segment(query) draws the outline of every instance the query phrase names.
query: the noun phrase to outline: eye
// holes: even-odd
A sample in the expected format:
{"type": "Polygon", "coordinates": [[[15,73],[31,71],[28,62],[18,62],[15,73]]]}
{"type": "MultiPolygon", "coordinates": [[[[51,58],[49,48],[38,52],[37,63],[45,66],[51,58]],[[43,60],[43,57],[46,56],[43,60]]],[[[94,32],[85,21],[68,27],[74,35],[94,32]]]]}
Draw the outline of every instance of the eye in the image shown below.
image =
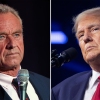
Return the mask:
{"type": "Polygon", "coordinates": [[[100,30],[100,27],[95,27],[91,29],[93,30],[91,31],[96,31],[100,30]]]}
{"type": "Polygon", "coordinates": [[[83,33],[79,33],[77,36],[78,39],[82,38],[84,35],[83,33]]]}
{"type": "Polygon", "coordinates": [[[81,30],[77,31],[76,35],[77,39],[79,39],[83,37],[84,35],[84,30],[81,30]]]}
{"type": "Polygon", "coordinates": [[[6,35],[0,35],[0,41],[3,40],[7,39],[6,38],[6,35]]]}
{"type": "Polygon", "coordinates": [[[20,38],[21,37],[21,33],[14,33],[13,36],[15,38],[20,38]]]}

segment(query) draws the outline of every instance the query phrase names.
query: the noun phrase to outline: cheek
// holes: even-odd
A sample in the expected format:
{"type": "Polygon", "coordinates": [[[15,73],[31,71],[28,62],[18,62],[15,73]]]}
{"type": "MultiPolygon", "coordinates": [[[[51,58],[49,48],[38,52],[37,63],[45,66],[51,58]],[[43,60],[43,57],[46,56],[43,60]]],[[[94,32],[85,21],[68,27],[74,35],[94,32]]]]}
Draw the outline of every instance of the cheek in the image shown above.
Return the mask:
{"type": "Polygon", "coordinates": [[[84,56],[85,54],[85,47],[83,43],[79,43],[79,46],[81,50],[82,55],[84,56]]]}
{"type": "Polygon", "coordinates": [[[1,57],[0,58],[5,55],[5,47],[6,45],[0,43],[0,55],[1,57]]]}
{"type": "Polygon", "coordinates": [[[83,43],[81,42],[79,42],[79,46],[81,50],[81,53],[83,51],[84,47],[83,43]]]}
{"type": "Polygon", "coordinates": [[[24,45],[23,40],[21,41],[19,41],[18,44],[20,51],[23,55],[24,51],[24,45]]]}
{"type": "Polygon", "coordinates": [[[99,47],[100,45],[100,38],[98,39],[96,38],[95,42],[96,42],[99,47]]]}
{"type": "Polygon", "coordinates": [[[99,46],[100,44],[100,32],[98,33],[93,35],[93,39],[94,43],[98,44],[99,46]]]}

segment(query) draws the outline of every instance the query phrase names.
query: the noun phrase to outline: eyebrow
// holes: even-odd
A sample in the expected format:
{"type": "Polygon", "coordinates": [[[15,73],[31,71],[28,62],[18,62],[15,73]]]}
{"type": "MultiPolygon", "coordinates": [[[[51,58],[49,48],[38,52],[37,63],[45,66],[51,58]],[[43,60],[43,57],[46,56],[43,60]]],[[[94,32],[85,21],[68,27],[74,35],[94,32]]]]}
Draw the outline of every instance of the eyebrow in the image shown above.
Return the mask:
{"type": "Polygon", "coordinates": [[[88,29],[89,29],[96,26],[100,26],[99,24],[94,24],[89,26],[88,25],[88,29]]]}
{"type": "MultiPolygon", "coordinates": [[[[11,34],[18,33],[23,33],[23,31],[22,30],[18,30],[14,32],[11,34]]],[[[0,36],[1,35],[3,34],[8,35],[7,32],[2,32],[4,31],[0,32],[0,36]]]]}
{"type": "Polygon", "coordinates": [[[8,34],[4,32],[0,32],[0,35],[6,35],[8,34]]]}
{"type": "MultiPolygon", "coordinates": [[[[89,25],[87,28],[87,29],[91,29],[91,28],[96,26],[100,26],[99,24],[91,24],[93,25],[89,25]]],[[[83,31],[83,28],[81,31],[80,29],[78,32],[77,31],[75,36],[78,36],[76,35],[83,31]]]]}

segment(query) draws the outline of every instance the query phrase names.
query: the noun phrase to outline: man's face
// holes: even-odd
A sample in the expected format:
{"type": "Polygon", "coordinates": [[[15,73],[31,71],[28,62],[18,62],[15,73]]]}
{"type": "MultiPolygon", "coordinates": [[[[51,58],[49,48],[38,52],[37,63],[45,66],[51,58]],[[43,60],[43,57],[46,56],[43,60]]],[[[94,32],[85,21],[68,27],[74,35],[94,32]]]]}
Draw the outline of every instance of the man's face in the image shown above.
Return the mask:
{"type": "Polygon", "coordinates": [[[88,63],[93,62],[95,60],[99,61],[97,60],[100,59],[100,19],[99,17],[91,16],[86,16],[80,20],[78,24],[76,36],[79,42],[79,45],[81,49],[84,60],[88,63]]]}
{"type": "Polygon", "coordinates": [[[22,26],[18,18],[11,13],[8,13],[4,14],[0,14],[0,70],[6,70],[11,69],[16,66],[16,67],[20,67],[20,64],[23,58],[24,52],[23,37],[22,30],[22,26]]]}

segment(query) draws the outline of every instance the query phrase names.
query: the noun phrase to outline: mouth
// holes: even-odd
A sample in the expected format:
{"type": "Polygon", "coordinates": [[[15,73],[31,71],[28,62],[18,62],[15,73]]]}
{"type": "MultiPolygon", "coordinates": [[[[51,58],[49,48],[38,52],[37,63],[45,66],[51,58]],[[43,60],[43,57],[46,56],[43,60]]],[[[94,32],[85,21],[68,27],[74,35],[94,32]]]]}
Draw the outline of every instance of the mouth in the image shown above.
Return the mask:
{"type": "Polygon", "coordinates": [[[89,51],[95,48],[95,46],[90,46],[86,48],[86,51],[89,51]]]}
{"type": "Polygon", "coordinates": [[[6,57],[13,56],[15,56],[19,54],[17,53],[10,53],[6,55],[6,57]]]}

